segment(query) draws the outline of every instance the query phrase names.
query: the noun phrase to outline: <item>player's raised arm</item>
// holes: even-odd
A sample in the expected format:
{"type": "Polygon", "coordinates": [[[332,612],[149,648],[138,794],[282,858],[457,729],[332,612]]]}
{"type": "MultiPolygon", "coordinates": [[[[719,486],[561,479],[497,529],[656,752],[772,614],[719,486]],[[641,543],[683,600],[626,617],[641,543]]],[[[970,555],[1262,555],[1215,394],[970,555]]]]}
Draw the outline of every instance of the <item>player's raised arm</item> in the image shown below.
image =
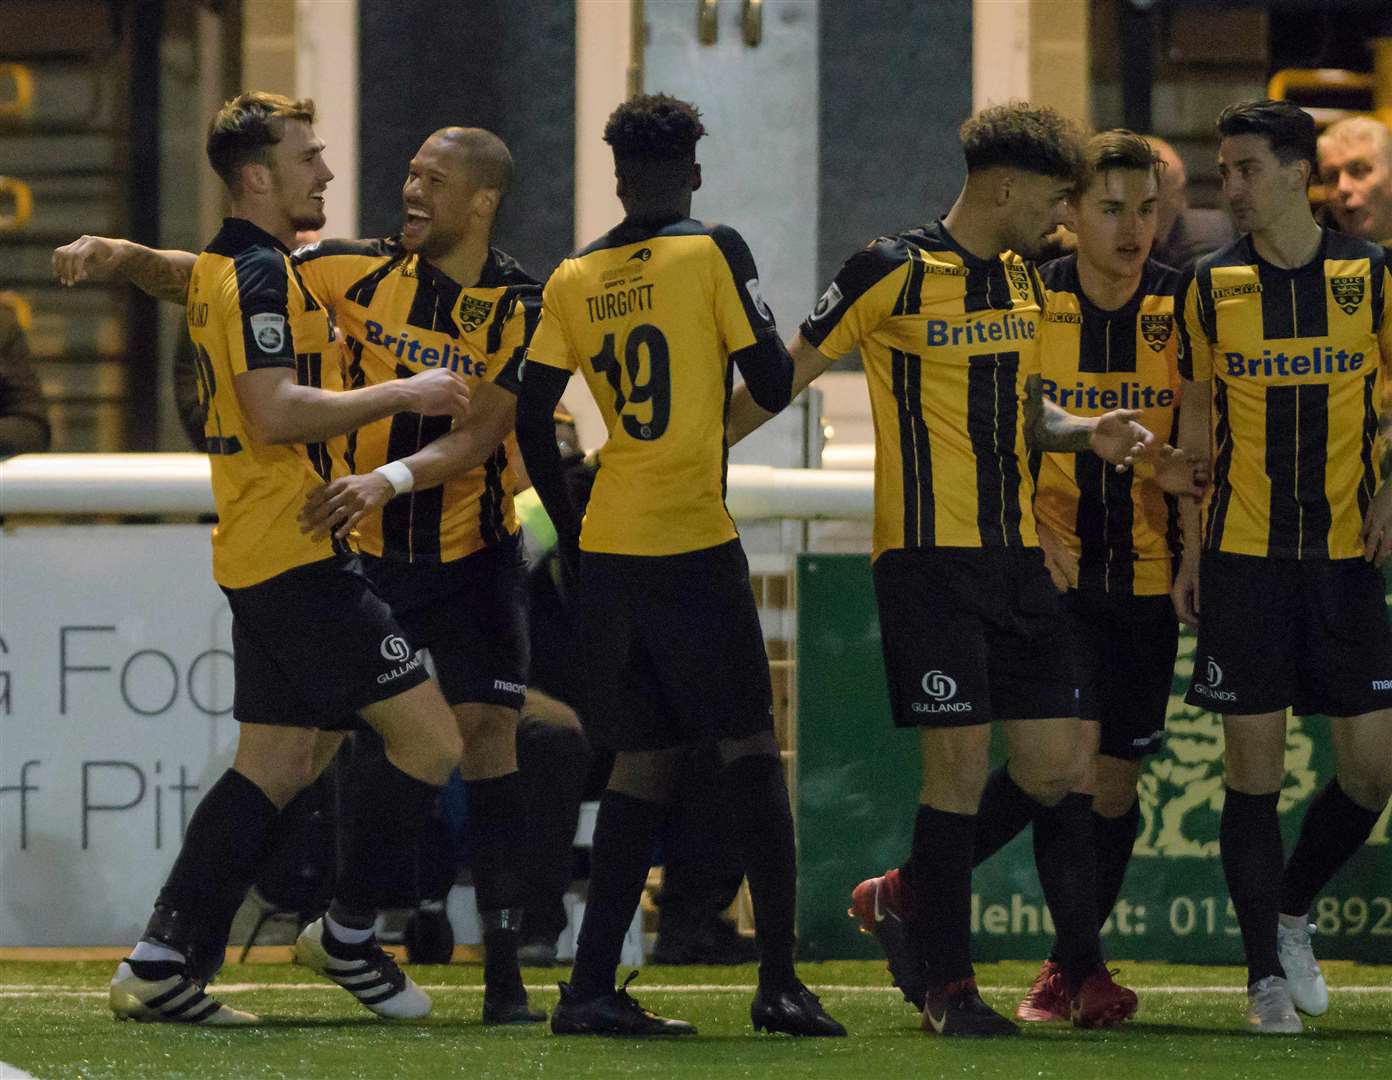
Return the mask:
{"type": "Polygon", "coordinates": [[[182,305],[185,301],[190,277],[197,257],[194,253],[178,250],[157,250],[123,239],[85,235],[54,250],[52,260],[53,274],[62,285],[71,286],[87,280],[97,281],[126,280],[153,297],[182,305]]]}

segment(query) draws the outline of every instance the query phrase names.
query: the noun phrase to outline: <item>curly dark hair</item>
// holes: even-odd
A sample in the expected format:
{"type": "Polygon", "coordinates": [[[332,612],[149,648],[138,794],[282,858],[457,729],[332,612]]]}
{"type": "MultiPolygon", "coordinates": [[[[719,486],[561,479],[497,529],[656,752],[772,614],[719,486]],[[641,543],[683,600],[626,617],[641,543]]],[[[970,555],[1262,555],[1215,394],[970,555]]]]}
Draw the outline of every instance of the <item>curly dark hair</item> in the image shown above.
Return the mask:
{"type": "Polygon", "coordinates": [[[1273,155],[1284,165],[1301,159],[1309,163],[1312,177],[1317,173],[1317,142],[1314,118],[1309,113],[1289,101],[1264,99],[1230,105],[1220,113],[1216,125],[1220,137],[1258,135],[1267,138],[1273,155]]]}
{"type": "Polygon", "coordinates": [[[1087,176],[1082,134],[1078,126],[1054,109],[1021,101],[1013,101],[988,108],[966,120],[959,130],[959,137],[969,173],[992,167],[1016,168],[1045,176],[1081,182],[1087,176]]]}
{"type": "Polygon", "coordinates": [[[697,141],[707,132],[700,119],[699,110],[691,103],[663,94],[638,96],[618,106],[609,117],[604,130],[604,141],[612,147],[616,159],[656,160],[693,159],[697,141]]]}
{"type": "Polygon", "coordinates": [[[315,123],[316,109],[313,99],[292,99],[275,93],[256,91],[241,94],[225,103],[210,122],[205,149],[211,165],[227,186],[235,192],[240,168],[247,163],[266,162],[269,149],[283,139],[285,121],[294,120],[315,123]]]}

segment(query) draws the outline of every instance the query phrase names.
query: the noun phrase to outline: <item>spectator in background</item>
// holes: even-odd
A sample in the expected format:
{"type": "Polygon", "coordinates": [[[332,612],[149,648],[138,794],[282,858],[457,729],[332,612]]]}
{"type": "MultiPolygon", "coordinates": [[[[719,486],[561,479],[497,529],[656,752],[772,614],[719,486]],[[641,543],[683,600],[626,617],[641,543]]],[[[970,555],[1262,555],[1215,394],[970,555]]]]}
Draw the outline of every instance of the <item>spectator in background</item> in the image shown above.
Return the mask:
{"type": "Polygon", "coordinates": [[[0,291],[0,457],[48,450],[51,442],[51,430],[46,402],[32,364],[28,342],[20,321],[18,299],[10,293],[0,291]]]}
{"type": "Polygon", "coordinates": [[[1334,225],[1347,234],[1384,245],[1392,243],[1392,134],[1385,125],[1372,117],[1356,116],[1334,123],[1319,137],[1317,145],[1320,181],[1327,187],[1328,211],[1334,225]]]}
{"type": "Polygon", "coordinates": [[[1147,141],[1165,165],[1160,178],[1158,213],[1156,236],[1151,256],[1156,261],[1183,271],[1191,268],[1201,256],[1230,244],[1237,235],[1227,214],[1223,210],[1191,208],[1188,204],[1186,170],[1182,160],[1170,144],[1155,136],[1146,136],[1147,141]]]}

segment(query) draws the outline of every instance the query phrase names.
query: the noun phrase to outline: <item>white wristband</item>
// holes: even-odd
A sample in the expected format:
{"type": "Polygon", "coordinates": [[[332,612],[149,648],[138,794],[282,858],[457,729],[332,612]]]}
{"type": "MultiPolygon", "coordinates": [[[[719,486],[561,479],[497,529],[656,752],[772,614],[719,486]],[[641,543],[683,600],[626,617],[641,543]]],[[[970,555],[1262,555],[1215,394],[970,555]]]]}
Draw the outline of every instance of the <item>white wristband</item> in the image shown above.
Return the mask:
{"type": "Polygon", "coordinates": [[[377,468],[373,471],[383,476],[391,485],[396,495],[407,493],[413,489],[414,483],[414,477],[411,470],[403,460],[393,460],[377,468]]]}

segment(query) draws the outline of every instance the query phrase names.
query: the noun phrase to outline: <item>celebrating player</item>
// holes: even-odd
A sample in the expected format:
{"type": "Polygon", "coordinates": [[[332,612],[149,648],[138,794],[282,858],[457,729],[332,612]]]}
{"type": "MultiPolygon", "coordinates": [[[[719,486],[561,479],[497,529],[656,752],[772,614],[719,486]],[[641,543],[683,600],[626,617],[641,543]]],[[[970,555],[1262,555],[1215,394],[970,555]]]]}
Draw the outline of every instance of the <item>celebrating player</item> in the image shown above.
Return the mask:
{"type": "Polygon", "coordinates": [[[760,292],[754,261],[741,236],[729,226],[703,224],[689,218],[692,193],[701,185],[694,145],[705,132],[693,105],[660,95],[635,98],[616,109],[606,125],[626,217],[618,226],[562,263],[545,286],[542,318],[527,356],[517,431],[529,474],[566,547],[580,549],[579,618],[592,694],[588,733],[595,744],[618,751],[596,825],[589,896],[571,980],[551,1016],[556,1034],[693,1034],[692,1025],[652,1015],[614,983],[622,939],[640,897],[681,747],[713,739],[724,761],[722,778],[753,901],[761,966],[750,1018],[756,1028],[802,1035],[845,1035],[794,973],[795,851],[792,815],[772,720],[769,668],[745,557],[724,502],[725,410],[733,360],[757,402],[776,410],[788,402],[792,367],[760,292]],[[551,417],[572,372],[580,368],[605,417],[609,433],[581,530],[563,475],[551,417]]]}
{"type": "MultiPolygon", "coordinates": [[[[1136,790],[1143,758],[1161,746],[1177,648],[1179,627],[1170,599],[1175,509],[1148,462],[1120,474],[1093,453],[1046,453],[1037,458],[1035,520],[1046,562],[1063,596],[1081,682],[1079,708],[1084,724],[1082,780],[1069,797],[1091,801],[1098,919],[1105,922],[1119,894],[1140,819],[1136,790]]],[[[1039,329],[1040,371],[1046,396],[1057,404],[1088,416],[1117,405],[1141,410],[1140,421],[1154,433],[1174,430],[1178,383],[1173,302],[1178,273],[1148,258],[1157,229],[1160,159],[1145,138],[1120,129],[1095,135],[1086,146],[1088,179],[1068,201],[1068,225],[1078,238],[1076,253],[1041,266],[1046,313],[1039,329]]],[[[1015,1015],[1026,1021],[1069,1019],[1069,1000],[1056,953],[1047,960],[1015,1015]]],[[[1048,818],[1034,821],[1036,861],[1043,863],[1063,850],[1048,834],[1048,818]]]]}
{"type": "MultiPolygon", "coordinates": [[[[1037,545],[1027,450],[1092,453],[1123,468],[1137,459],[1152,440],[1133,408],[1074,418],[1045,398],[1034,345],[1043,299],[1040,283],[1026,261],[1065,218],[1065,201],[1084,171],[1081,142],[1070,126],[1052,110],[1011,103],[986,110],[961,127],[968,180],[949,214],[930,225],[876,241],[846,261],[791,345],[798,390],[856,345],[864,359],[876,432],[874,578],[895,723],[919,728],[924,780],[908,863],[855,889],[852,911],[885,948],[897,986],[923,1011],[923,1030],[946,1035],[1005,1035],[1018,1029],[980,999],[970,957],[971,870],[976,846],[994,832],[1008,838],[1032,818],[1053,847],[1039,863],[1042,884],[1059,932],[1058,953],[1074,1022],[1085,1027],[1119,1022],[1134,1013],[1135,995],[1113,982],[1101,958],[1086,799],[1070,797],[1079,781],[1076,749],[1083,735],[1066,620],[1037,545]],[[986,789],[991,720],[1005,720],[1011,763],[986,789]]],[[[766,418],[746,395],[737,393],[731,409],[731,439],[738,439],[766,418]]]]}
{"type": "MultiPolygon", "coordinates": [[[[508,477],[519,368],[527,339],[539,313],[540,286],[510,257],[490,246],[492,224],[512,180],[513,162],[502,140],[482,129],[453,127],[432,133],[411,161],[403,191],[404,226],[399,238],[372,241],[328,240],[299,249],[291,257],[300,281],[333,310],[347,350],[349,382],[378,386],[428,370],[455,372],[472,390],[469,424],[451,428],[451,419],[404,412],[365,427],[349,440],[355,475],[339,477],[309,492],[301,515],[305,531],[347,538],[356,530],[366,570],[414,645],[429,649],[437,678],[465,742],[460,767],[469,799],[473,875],[485,942],[484,1020],[488,1023],[538,1022],[546,1017],[529,1008],[516,955],[527,821],[514,748],[528,664],[524,611],[524,566],[508,477]]],[[[70,277],[95,269],[165,282],[176,293],[179,272],[190,258],[86,237],[59,255],[70,277]],[[103,269],[96,257],[108,243],[116,266],[103,269]]]]}
{"type": "Polygon", "coordinates": [[[195,263],[187,285],[187,319],[197,352],[218,522],[213,534],[214,575],[231,604],[236,687],[233,713],[241,724],[235,761],[199,804],[144,935],[111,981],[110,1005],[118,1018],[224,1025],[256,1020],[209,997],[192,975],[210,938],[216,938],[246,894],[280,809],[313,777],[315,732],[357,712],[384,737],[388,761],[381,770],[353,777],[349,828],[332,906],[302,933],[296,952],[382,1017],[420,1017],[429,1012],[430,1000],[377,944],[372,929],[391,869],[404,855],[412,857],[427,810],[459,757],[460,740],[451,716],[418,656],[351,554],[330,539],[302,535],[292,513],[309,493],[342,469],[343,434],[399,411],[458,418],[467,406],[468,388],[454,372],[438,369],[380,386],[330,392],[340,384],[325,306],[292,270],[288,246],[297,230],[323,226],[322,191],[332,178],[313,130],[314,103],[253,92],[229,101],[214,118],[208,137],[208,158],[230,190],[234,213],[195,263]]]}
{"type": "Polygon", "coordinates": [[[1367,838],[1392,790],[1392,648],[1379,565],[1392,553],[1392,491],[1385,457],[1380,476],[1373,460],[1382,382],[1392,347],[1392,283],[1384,248],[1316,225],[1306,195],[1317,154],[1313,119],[1288,101],[1255,101],[1228,107],[1218,118],[1220,171],[1225,198],[1243,237],[1201,261],[1182,283],[1180,439],[1186,454],[1207,459],[1217,445],[1206,515],[1183,501],[1184,551],[1172,592],[1179,615],[1200,628],[1188,703],[1223,715],[1227,791],[1219,829],[1222,861],[1248,964],[1248,1025],[1256,1033],[1288,1034],[1303,1029],[1296,1008],[1316,1016],[1327,1008],[1327,991],[1311,948],[1306,918],[1313,897],[1367,838]],[[1327,715],[1338,775],[1312,800],[1283,878],[1277,803],[1284,780],[1286,709],[1327,715]]]}

